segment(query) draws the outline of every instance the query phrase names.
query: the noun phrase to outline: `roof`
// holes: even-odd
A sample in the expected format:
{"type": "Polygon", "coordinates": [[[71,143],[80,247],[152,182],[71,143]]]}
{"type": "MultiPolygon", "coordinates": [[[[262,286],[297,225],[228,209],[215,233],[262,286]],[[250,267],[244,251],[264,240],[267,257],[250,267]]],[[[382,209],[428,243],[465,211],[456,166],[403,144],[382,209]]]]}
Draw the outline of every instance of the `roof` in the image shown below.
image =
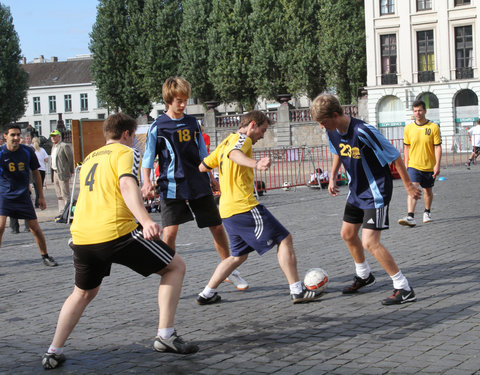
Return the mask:
{"type": "Polygon", "coordinates": [[[90,71],[90,67],[92,63],[92,59],[86,59],[82,60],[77,60],[57,62],[34,63],[22,64],[21,66],[29,75],[29,87],[66,85],[73,84],[92,83],[92,76],[90,71]]]}

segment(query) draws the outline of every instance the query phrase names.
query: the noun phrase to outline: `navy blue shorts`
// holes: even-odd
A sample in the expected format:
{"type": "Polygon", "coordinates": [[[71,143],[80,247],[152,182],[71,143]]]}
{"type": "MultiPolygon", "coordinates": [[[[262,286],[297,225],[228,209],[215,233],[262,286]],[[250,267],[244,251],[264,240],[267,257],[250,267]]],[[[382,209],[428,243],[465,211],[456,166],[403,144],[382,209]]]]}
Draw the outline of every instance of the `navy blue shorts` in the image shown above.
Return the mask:
{"type": "Polygon", "coordinates": [[[239,256],[247,254],[253,251],[257,251],[261,255],[280,243],[284,239],[289,235],[289,231],[262,205],[260,204],[247,212],[239,214],[223,219],[223,223],[229,237],[232,256],[239,256]]]}
{"type": "Polygon", "coordinates": [[[411,180],[413,182],[419,183],[422,188],[430,188],[434,186],[434,183],[433,172],[426,172],[410,167],[407,170],[411,180]]]}
{"type": "Polygon", "coordinates": [[[37,216],[31,199],[29,195],[15,199],[10,199],[0,198],[0,216],[5,216],[13,218],[29,220],[36,220],[37,216]]]}

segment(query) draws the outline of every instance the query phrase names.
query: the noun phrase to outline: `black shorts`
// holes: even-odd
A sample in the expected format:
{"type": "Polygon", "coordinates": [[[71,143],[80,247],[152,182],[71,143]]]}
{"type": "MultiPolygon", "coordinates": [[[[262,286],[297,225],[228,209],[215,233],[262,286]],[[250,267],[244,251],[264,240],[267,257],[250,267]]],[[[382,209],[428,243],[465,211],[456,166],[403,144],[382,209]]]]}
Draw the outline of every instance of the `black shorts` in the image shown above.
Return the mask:
{"type": "Polygon", "coordinates": [[[362,209],[358,208],[347,202],[345,208],[344,214],[343,221],[354,224],[362,224],[363,228],[375,230],[384,230],[389,228],[389,219],[388,214],[389,206],[387,205],[381,208],[366,209],[362,209]]]}
{"type": "Polygon", "coordinates": [[[195,219],[199,228],[203,228],[217,226],[223,224],[219,213],[218,208],[212,195],[207,196],[193,200],[163,199],[160,200],[162,223],[164,227],[175,225],[179,225],[195,219]]]}
{"type": "Polygon", "coordinates": [[[480,152],[480,147],[477,146],[473,146],[472,152],[476,154],[478,156],[480,152]]]}
{"type": "Polygon", "coordinates": [[[16,199],[8,199],[0,198],[0,216],[5,216],[13,218],[29,220],[33,220],[38,219],[31,199],[29,195],[24,197],[20,197],[16,199]]]}
{"type": "Polygon", "coordinates": [[[103,278],[110,275],[111,264],[115,263],[124,265],[145,277],[153,273],[157,273],[167,266],[172,260],[176,252],[163,242],[159,240],[155,241],[144,240],[140,227],[130,233],[114,240],[98,244],[84,245],[76,245],[72,243],[70,245],[74,252],[75,281],[75,285],[84,290],[94,289],[101,284],[103,278]]]}

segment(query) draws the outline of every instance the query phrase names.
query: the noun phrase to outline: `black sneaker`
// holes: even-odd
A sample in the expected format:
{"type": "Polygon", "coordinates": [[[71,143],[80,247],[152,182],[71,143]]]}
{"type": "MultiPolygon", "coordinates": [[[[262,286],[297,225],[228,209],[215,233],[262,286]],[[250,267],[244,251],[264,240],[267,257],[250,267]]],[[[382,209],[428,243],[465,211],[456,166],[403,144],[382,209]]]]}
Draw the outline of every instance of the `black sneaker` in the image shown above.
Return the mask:
{"type": "Polygon", "coordinates": [[[365,279],[363,279],[358,276],[354,276],[354,280],[352,284],[352,285],[349,286],[344,288],[342,292],[344,294],[352,294],[357,293],[360,288],[367,286],[371,286],[375,284],[375,278],[371,272],[368,277],[365,279]]]}
{"type": "Polygon", "coordinates": [[[211,297],[207,298],[203,297],[204,296],[199,295],[196,300],[197,304],[202,305],[212,304],[217,303],[221,301],[221,297],[216,291],[211,297]]]}
{"type": "Polygon", "coordinates": [[[320,298],[321,294],[318,294],[311,290],[306,289],[304,285],[302,291],[302,292],[298,294],[291,294],[291,299],[293,303],[294,304],[311,302],[318,298],[320,298]]]}
{"type": "Polygon", "coordinates": [[[54,259],[53,257],[49,256],[45,257],[42,257],[44,265],[46,266],[53,267],[58,266],[58,264],[54,259]]]}
{"type": "Polygon", "coordinates": [[[198,352],[199,348],[198,346],[192,343],[186,342],[181,339],[177,334],[175,330],[171,337],[167,339],[163,339],[158,336],[155,339],[153,346],[154,350],[160,352],[169,352],[181,354],[192,354],[198,352]]]}
{"type": "Polygon", "coordinates": [[[45,353],[42,358],[42,364],[45,370],[46,369],[53,369],[57,367],[62,364],[65,360],[66,359],[64,354],[56,355],[58,354],[52,353],[45,353]]]}
{"type": "Polygon", "coordinates": [[[401,304],[409,302],[414,302],[416,301],[416,297],[413,289],[412,287],[410,291],[409,291],[402,289],[394,289],[393,294],[389,297],[381,301],[383,305],[388,305],[401,304]]]}

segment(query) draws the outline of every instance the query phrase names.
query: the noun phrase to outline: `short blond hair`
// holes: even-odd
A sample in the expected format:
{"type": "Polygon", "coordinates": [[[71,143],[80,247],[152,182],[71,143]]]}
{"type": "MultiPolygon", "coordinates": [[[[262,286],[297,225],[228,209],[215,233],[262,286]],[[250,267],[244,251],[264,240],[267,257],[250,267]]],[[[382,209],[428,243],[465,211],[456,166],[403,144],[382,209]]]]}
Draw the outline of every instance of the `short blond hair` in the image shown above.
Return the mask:
{"type": "Polygon", "coordinates": [[[314,100],[311,106],[310,112],[313,120],[317,122],[320,122],[325,119],[334,117],[335,112],[340,115],[344,114],[343,108],[340,103],[338,99],[334,96],[330,94],[319,94],[314,100]]]}
{"type": "Polygon", "coordinates": [[[162,96],[164,101],[167,106],[172,103],[176,96],[180,96],[184,97],[188,99],[191,94],[191,86],[189,82],[182,77],[174,76],[176,77],[171,77],[167,78],[162,87],[162,96]]]}

